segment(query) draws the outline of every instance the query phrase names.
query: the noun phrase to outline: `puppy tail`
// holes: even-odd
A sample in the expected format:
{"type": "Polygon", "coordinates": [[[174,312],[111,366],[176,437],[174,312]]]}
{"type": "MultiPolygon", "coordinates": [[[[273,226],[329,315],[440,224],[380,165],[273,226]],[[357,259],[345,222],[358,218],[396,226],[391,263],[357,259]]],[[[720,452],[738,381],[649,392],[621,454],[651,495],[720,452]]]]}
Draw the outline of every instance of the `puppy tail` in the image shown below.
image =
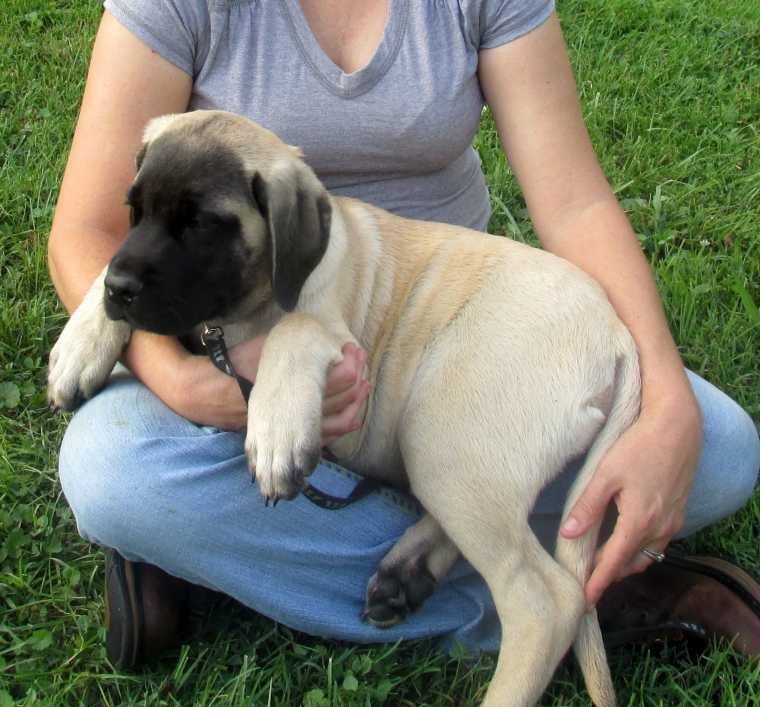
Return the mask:
{"type": "MultiPolygon", "coordinates": [[[[635,346],[626,331],[617,364],[613,406],[605,423],[591,447],[566,502],[563,514],[563,522],[587,485],[605,453],[635,420],[639,413],[640,390],[640,373],[635,346]]],[[[583,614],[573,647],[593,703],[598,707],[614,707],[616,700],[596,610],[583,614]]],[[[570,540],[558,535],[555,554],[557,561],[574,575],[583,586],[588,578],[597,545],[600,524],[596,524],[582,537],[570,540]]]]}

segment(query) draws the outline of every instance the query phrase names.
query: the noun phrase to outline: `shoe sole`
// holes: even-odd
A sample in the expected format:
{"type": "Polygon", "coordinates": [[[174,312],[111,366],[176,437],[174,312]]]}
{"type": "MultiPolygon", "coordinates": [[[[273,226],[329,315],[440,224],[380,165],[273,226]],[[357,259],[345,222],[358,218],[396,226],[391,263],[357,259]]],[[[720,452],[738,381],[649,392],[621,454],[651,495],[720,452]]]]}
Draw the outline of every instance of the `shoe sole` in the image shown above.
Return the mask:
{"type": "Polygon", "coordinates": [[[107,550],[106,555],[106,651],[109,661],[118,669],[130,669],[135,667],[140,661],[139,651],[142,621],[142,615],[139,588],[139,566],[127,561],[114,550],[107,550]]]}
{"type": "MultiPolygon", "coordinates": [[[[702,556],[687,556],[668,550],[662,563],[671,565],[695,574],[706,576],[718,582],[735,594],[760,618],[760,585],[750,574],[729,562],[719,558],[702,556]]],[[[700,625],[676,620],[642,628],[633,628],[610,632],[603,637],[607,648],[613,648],[631,643],[647,644],[663,641],[695,641],[706,643],[709,639],[708,631],[700,625]]]]}
{"type": "Polygon", "coordinates": [[[707,576],[717,581],[741,598],[754,613],[760,619],[760,584],[747,572],[727,561],[715,557],[695,556],[684,556],[668,552],[664,562],[691,572],[707,576]]]}

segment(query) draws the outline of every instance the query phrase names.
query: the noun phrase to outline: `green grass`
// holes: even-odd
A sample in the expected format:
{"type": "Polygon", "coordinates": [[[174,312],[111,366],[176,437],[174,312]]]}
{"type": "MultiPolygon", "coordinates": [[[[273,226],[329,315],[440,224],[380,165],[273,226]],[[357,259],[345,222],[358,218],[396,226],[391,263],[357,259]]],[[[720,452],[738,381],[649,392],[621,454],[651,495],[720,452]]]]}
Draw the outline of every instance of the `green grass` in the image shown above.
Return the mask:
{"type": "MultiPolygon", "coordinates": [[[[46,273],[45,245],[100,9],[96,0],[4,0],[0,20],[0,475],[0,707],[7,705],[467,705],[481,695],[494,664],[489,657],[474,664],[437,657],[426,644],[363,648],[327,643],[298,635],[235,607],[216,610],[197,640],[144,675],[122,675],[107,665],[102,644],[101,554],[80,540],[56,479],[56,454],[65,421],[46,410],[43,362],[64,320],[46,273]]],[[[760,6],[740,0],[684,2],[678,0],[567,0],[559,3],[589,127],[602,163],[628,213],[656,273],[673,330],[686,363],[732,395],[760,420],[760,314],[760,6]]],[[[610,659],[621,705],[747,705],[760,703],[760,666],[744,662],[726,646],[715,645],[702,656],[691,656],[680,646],[614,651],[610,659]]],[[[493,230],[532,239],[524,205],[499,151],[490,120],[486,117],[478,140],[494,198],[493,230]]],[[[690,540],[691,548],[729,554],[756,568],[760,559],[760,493],[732,518],[690,540]]],[[[589,703],[572,663],[560,668],[542,705],[584,705],[589,703]]]]}

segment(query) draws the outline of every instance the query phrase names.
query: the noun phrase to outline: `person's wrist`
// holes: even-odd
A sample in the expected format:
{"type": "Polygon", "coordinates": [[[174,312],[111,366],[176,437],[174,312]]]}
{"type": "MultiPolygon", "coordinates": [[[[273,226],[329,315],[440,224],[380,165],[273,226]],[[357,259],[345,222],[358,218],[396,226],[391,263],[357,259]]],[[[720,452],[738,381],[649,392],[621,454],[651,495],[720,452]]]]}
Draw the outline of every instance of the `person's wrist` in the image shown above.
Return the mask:
{"type": "Polygon", "coordinates": [[[684,373],[683,378],[670,378],[660,382],[651,382],[642,386],[642,410],[649,409],[655,409],[662,410],[678,408],[682,408],[687,412],[699,415],[699,410],[695,395],[684,373]]]}
{"type": "Polygon", "coordinates": [[[196,355],[184,350],[177,353],[176,359],[164,368],[164,383],[166,394],[164,401],[176,412],[185,417],[192,418],[191,412],[195,407],[197,402],[195,397],[198,390],[198,380],[202,378],[203,374],[201,370],[208,361],[205,357],[196,355]]]}
{"type": "Polygon", "coordinates": [[[135,331],[124,355],[124,362],[133,373],[138,378],[169,407],[181,414],[187,407],[188,381],[194,357],[177,340],[139,331],[135,331]]]}
{"type": "Polygon", "coordinates": [[[642,389],[641,417],[661,427],[669,430],[672,438],[691,439],[694,446],[701,447],[703,430],[702,412],[684,370],[682,376],[674,376],[666,379],[660,384],[651,383],[642,389]]]}

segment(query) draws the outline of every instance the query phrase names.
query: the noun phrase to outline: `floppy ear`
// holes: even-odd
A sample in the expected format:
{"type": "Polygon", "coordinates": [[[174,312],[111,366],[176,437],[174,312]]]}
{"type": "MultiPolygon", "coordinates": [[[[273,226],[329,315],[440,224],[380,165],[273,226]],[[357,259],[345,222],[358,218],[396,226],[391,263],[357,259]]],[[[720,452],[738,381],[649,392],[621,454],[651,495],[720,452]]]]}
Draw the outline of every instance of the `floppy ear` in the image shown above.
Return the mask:
{"type": "Polygon", "coordinates": [[[143,132],[143,140],[142,145],[135,157],[135,163],[137,171],[139,171],[144,160],[149,144],[154,140],[168,127],[178,118],[184,114],[168,114],[151,119],[147,124],[143,132]]]}
{"type": "Polygon", "coordinates": [[[307,278],[319,263],[327,247],[331,221],[331,206],[326,190],[305,166],[300,166],[266,182],[258,172],[252,176],[252,192],[259,208],[268,223],[271,242],[272,260],[272,283],[274,299],[285,311],[291,311],[295,308],[302,288],[307,278]]]}
{"type": "Polygon", "coordinates": [[[155,139],[168,127],[176,120],[186,114],[176,113],[178,114],[168,114],[154,118],[148,121],[143,133],[143,142],[147,144],[151,142],[155,139]]]}
{"type": "Polygon", "coordinates": [[[145,157],[147,151],[148,145],[147,143],[143,143],[141,147],[137,153],[135,157],[135,162],[136,170],[139,171],[141,167],[145,157]]]}

